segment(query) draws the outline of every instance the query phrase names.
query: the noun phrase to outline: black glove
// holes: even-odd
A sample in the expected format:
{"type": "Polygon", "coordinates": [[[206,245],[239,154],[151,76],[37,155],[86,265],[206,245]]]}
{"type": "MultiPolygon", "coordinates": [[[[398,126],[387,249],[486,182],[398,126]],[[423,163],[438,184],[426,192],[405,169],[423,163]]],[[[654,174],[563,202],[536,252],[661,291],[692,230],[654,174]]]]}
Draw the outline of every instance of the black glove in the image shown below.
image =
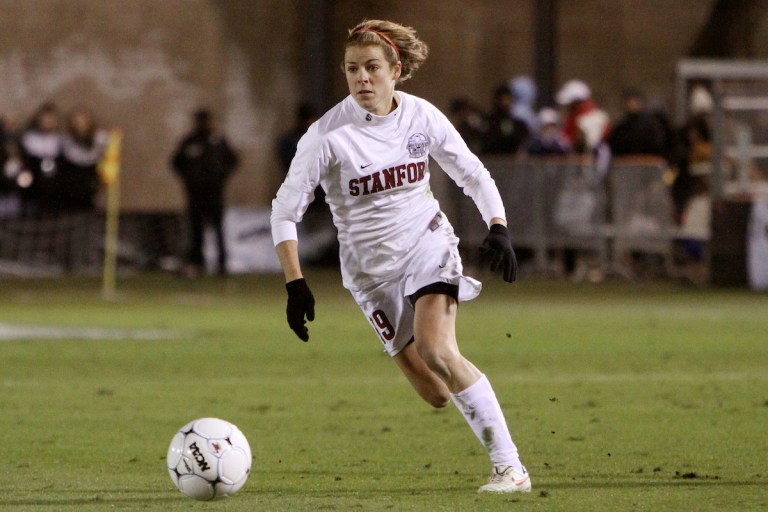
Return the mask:
{"type": "Polygon", "coordinates": [[[309,321],[313,321],[315,314],[314,310],[315,300],[304,278],[285,283],[288,294],[287,308],[286,308],[288,324],[300,339],[307,343],[309,337],[308,331],[304,317],[309,321]]]}
{"type": "Polygon", "coordinates": [[[511,237],[506,226],[499,224],[493,224],[481,247],[481,253],[484,258],[489,258],[491,271],[496,272],[501,270],[504,281],[511,283],[515,281],[518,267],[516,257],[511,242],[511,237]]]}

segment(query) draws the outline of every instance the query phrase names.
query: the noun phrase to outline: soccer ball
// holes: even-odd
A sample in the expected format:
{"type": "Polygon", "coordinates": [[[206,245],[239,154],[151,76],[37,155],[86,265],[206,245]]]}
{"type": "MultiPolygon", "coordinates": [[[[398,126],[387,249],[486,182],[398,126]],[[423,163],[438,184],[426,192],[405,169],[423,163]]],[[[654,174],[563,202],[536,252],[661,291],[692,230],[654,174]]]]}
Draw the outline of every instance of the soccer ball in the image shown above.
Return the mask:
{"type": "Polygon", "coordinates": [[[172,481],[181,492],[195,499],[205,501],[218,499],[235,494],[246,482],[251,468],[252,456],[249,444],[242,432],[233,424],[217,418],[201,418],[186,424],[172,438],[167,455],[167,467],[172,481]]]}

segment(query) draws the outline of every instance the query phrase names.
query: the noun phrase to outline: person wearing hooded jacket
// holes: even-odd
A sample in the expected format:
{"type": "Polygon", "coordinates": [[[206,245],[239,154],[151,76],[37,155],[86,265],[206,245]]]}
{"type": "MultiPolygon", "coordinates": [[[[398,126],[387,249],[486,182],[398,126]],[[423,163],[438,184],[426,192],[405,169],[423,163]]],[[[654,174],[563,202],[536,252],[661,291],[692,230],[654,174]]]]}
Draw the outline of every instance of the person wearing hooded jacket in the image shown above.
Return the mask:
{"type": "Polygon", "coordinates": [[[570,144],[577,153],[594,153],[606,139],[610,131],[610,119],[606,112],[599,108],[593,100],[590,88],[586,83],[580,80],[575,79],[567,81],[558,92],[556,96],[557,103],[567,107],[568,111],[563,126],[564,133],[570,144]]]}

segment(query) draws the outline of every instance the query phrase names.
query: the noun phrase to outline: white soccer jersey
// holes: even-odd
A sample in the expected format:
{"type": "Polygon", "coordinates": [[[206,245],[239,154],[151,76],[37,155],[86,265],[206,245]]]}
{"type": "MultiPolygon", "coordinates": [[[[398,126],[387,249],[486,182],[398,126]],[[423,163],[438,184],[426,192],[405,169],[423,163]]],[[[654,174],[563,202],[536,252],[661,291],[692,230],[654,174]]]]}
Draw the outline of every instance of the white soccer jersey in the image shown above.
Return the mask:
{"type": "Polygon", "coordinates": [[[385,117],[371,114],[358,105],[352,96],[348,96],[312,125],[300,141],[288,174],[272,204],[271,223],[274,243],[297,239],[296,228],[313,197],[313,192],[318,184],[323,188],[338,232],[342,276],[345,287],[352,290],[402,274],[401,262],[424,234],[440,208],[429,187],[429,157],[434,158],[445,172],[473,199],[486,223],[495,217],[505,218],[504,206],[493,179],[480,161],[468,148],[448,119],[428,101],[397,91],[398,107],[385,117]]]}

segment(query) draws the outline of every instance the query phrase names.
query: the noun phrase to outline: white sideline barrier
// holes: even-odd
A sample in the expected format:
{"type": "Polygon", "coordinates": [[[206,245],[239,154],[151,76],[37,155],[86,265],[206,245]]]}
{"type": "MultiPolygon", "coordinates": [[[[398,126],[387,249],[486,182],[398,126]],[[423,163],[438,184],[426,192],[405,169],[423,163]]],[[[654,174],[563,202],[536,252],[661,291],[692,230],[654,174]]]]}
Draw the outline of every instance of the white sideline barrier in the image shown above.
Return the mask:
{"type": "MultiPolygon", "coordinates": [[[[279,273],[281,269],[275,250],[271,233],[270,216],[271,212],[270,208],[244,208],[234,207],[226,209],[224,221],[225,242],[228,254],[228,271],[233,274],[252,273],[279,273]]],[[[312,228],[303,223],[299,225],[299,255],[302,260],[314,258],[335,241],[336,233],[330,223],[312,228]]],[[[207,268],[212,272],[216,267],[217,251],[214,233],[210,230],[206,230],[204,241],[204,255],[207,268]]]]}
{"type": "Polygon", "coordinates": [[[768,291],[768,199],[753,202],[748,235],[747,260],[748,277],[751,288],[758,291],[768,291]]]}

